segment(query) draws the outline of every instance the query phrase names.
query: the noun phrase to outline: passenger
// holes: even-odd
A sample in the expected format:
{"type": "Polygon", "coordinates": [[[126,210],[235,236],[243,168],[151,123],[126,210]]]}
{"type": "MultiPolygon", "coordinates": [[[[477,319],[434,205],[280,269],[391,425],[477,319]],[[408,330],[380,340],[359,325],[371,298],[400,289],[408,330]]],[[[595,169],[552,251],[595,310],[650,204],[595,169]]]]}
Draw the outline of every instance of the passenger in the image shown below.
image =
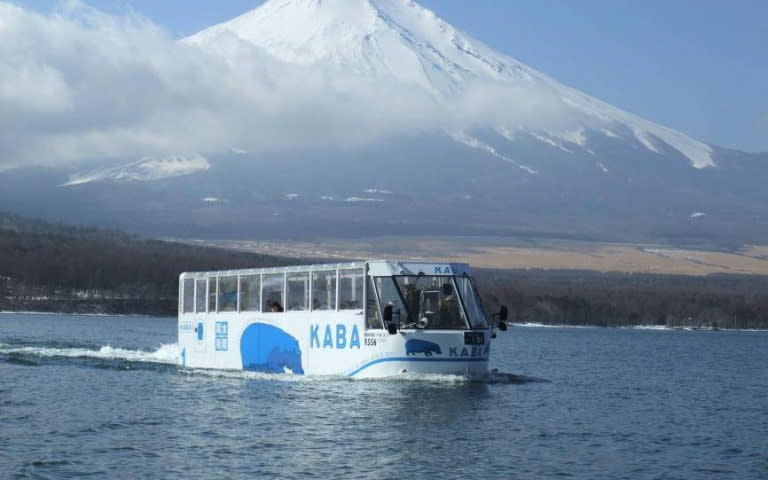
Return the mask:
{"type": "Polygon", "coordinates": [[[413,318],[417,321],[420,317],[420,302],[422,291],[411,284],[407,284],[404,288],[404,292],[406,305],[405,305],[409,318],[413,318]]]}
{"type": "Polygon", "coordinates": [[[271,303],[270,307],[270,311],[276,313],[283,312],[284,310],[280,303],[276,301],[275,301],[271,303]]]}
{"type": "Polygon", "coordinates": [[[440,302],[439,309],[439,323],[434,327],[439,328],[460,328],[462,327],[458,312],[458,305],[454,296],[450,295],[440,302]]]}

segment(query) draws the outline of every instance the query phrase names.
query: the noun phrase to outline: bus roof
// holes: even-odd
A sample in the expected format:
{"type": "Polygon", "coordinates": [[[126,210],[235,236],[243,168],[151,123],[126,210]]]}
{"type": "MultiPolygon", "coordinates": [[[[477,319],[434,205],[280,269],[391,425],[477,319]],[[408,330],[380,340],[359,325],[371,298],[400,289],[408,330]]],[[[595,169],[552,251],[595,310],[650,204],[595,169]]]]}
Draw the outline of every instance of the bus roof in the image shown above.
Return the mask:
{"type": "Polygon", "coordinates": [[[181,278],[198,278],[224,276],[253,275],[265,274],[300,273],[318,271],[360,269],[367,267],[371,275],[376,276],[420,275],[471,275],[471,270],[469,265],[465,263],[451,263],[387,260],[368,260],[366,261],[330,264],[320,264],[274,267],[203,272],[186,272],[181,274],[181,278]]]}

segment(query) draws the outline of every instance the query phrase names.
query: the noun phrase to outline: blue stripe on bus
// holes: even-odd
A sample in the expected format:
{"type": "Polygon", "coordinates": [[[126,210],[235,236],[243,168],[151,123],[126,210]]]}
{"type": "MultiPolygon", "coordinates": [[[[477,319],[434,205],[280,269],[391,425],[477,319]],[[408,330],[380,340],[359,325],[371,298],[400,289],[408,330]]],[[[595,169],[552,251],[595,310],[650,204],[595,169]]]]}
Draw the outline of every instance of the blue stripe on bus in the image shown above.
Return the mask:
{"type": "Polygon", "coordinates": [[[489,360],[487,357],[483,358],[431,358],[421,357],[417,358],[399,357],[392,357],[388,358],[384,358],[372,361],[365,364],[346,376],[352,377],[359,373],[363,370],[379,363],[392,362],[486,362],[489,360]]]}

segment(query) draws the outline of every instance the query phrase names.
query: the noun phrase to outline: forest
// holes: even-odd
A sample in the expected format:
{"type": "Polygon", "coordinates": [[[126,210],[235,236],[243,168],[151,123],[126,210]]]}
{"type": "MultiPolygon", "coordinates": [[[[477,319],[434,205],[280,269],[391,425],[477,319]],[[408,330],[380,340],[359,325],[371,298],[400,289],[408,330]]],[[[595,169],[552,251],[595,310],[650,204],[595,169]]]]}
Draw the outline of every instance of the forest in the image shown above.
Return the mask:
{"type": "Polygon", "coordinates": [[[768,277],[747,275],[723,275],[693,276],[658,274],[604,273],[590,271],[502,270],[482,270],[476,272],[478,284],[488,311],[495,312],[502,304],[509,307],[510,322],[558,325],[628,326],[665,326],[673,328],[747,329],[768,329],[768,277]]]}
{"type": "Polygon", "coordinates": [[[51,311],[55,312],[166,315],[175,315],[178,301],[178,276],[185,271],[200,271],[284,265],[296,262],[283,258],[148,239],[113,230],[93,229],[54,224],[0,213],[0,310],[13,311],[51,311]]]}
{"type": "MultiPolygon", "coordinates": [[[[77,227],[27,219],[0,212],[0,311],[36,311],[78,313],[132,314],[175,316],[177,311],[178,277],[181,272],[248,268],[305,263],[309,261],[197,246],[144,238],[118,231],[77,227]]],[[[511,322],[562,325],[629,326],[656,325],[677,328],[768,329],[768,277],[743,275],[688,276],[543,270],[504,270],[482,269],[475,272],[487,311],[496,312],[502,304],[509,308],[511,322]]]]}

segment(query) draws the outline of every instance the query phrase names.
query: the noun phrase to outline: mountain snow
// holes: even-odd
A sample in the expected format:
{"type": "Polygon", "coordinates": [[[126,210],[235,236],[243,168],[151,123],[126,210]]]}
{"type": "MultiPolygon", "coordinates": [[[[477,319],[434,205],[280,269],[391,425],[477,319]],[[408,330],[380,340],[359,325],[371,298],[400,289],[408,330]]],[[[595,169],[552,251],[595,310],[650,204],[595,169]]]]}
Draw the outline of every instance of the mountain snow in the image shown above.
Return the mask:
{"type": "Polygon", "coordinates": [[[177,155],[161,159],[146,157],[135,162],[111,167],[105,167],[85,172],[78,173],[71,175],[68,181],[61,186],[65,187],[109,180],[121,182],[142,181],[152,181],[189,175],[199,172],[208,170],[210,166],[209,162],[203,157],[199,155],[194,155],[189,157],[177,155]]]}
{"type": "MultiPolygon", "coordinates": [[[[448,23],[429,10],[410,0],[270,0],[263,5],[232,20],[209,28],[182,41],[225,56],[232,52],[232,39],[250,44],[285,62],[357,75],[394,80],[406,88],[422,89],[438,98],[452,98],[483,85],[528,91],[532,93],[545,92],[559,100],[566,110],[562,115],[577,119],[578,127],[545,131],[537,126],[516,125],[517,130],[535,134],[535,138],[556,148],[567,149],[563,144],[585,147],[591,134],[637,143],[649,151],[662,155],[667,145],[684,155],[695,168],[715,167],[712,148],[681,133],[636,116],[562,84],[530,67],[494,50],[448,23]]],[[[458,142],[517,164],[521,169],[534,171],[505,157],[465,132],[448,132],[458,142]]],[[[497,119],[489,119],[490,124],[482,126],[494,130],[511,140],[509,126],[496,123],[497,119]]]]}

